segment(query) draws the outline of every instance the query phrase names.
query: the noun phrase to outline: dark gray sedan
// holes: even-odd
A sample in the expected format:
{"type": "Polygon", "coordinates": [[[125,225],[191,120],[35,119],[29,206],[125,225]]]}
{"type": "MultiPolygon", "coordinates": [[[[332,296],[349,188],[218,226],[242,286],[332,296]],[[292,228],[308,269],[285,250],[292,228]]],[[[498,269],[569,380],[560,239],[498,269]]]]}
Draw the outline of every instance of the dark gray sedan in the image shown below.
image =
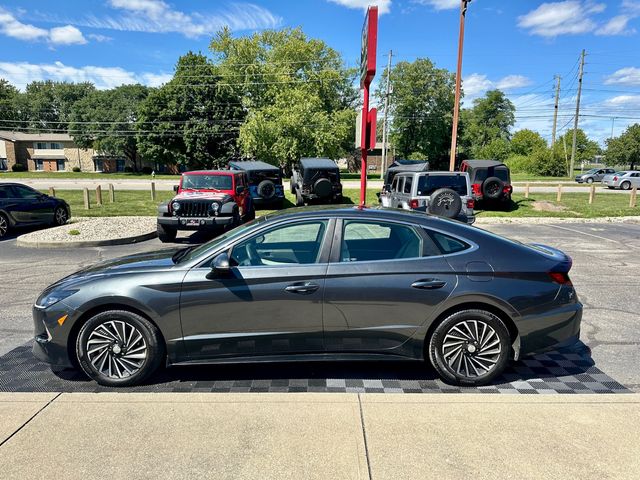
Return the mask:
{"type": "Polygon", "coordinates": [[[45,289],[34,306],[35,338],[33,350],[36,357],[53,364],[78,367],[100,384],[118,386],[138,384],[161,365],[298,360],[401,360],[430,362],[445,381],[465,385],[484,385],[501,373],[509,361],[526,354],[574,342],[579,336],[582,309],[568,275],[572,262],[565,254],[548,246],[520,244],[464,224],[423,214],[393,209],[329,207],[289,210],[264,217],[237,228],[201,246],[136,255],[102,263],[72,275],[45,289]]]}

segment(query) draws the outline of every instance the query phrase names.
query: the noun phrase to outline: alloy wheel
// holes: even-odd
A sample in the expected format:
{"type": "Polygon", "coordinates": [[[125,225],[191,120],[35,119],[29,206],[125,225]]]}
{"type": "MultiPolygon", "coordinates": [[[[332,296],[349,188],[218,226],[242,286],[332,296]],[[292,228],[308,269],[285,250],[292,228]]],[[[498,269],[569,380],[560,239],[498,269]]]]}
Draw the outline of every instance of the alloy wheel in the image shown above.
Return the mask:
{"type": "Polygon", "coordinates": [[[442,357],[449,367],[458,374],[470,378],[479,377],[487,374],[492,371],[498,362],[501,352],[501,345],[499,336],[491,326],[480,320],[464,320],[453,325],[446,334],[442,346],[442,357]]]}
{"type": "Polygon", "coordinates": [[[123,321],[113,320],[98,325],[89,335],[86,346],[88,359],[96,370],[102,375],[115,379],[122,379],[136,374],[143,366],[147,358],[147,344],[141,332],[135,326],[123,321]]]}
{"type": "Polygon", "coordinates": [[[60,226],[66,224],[66,223],[68,219],[67,213],[64,208],[58,208],[56,209],[55,214],[55,218],[56,224],[60,226]]]}
{"type": "Polygon", "coordinates": [[[6,219],[3,215],[0,215],[0,238],[4,237],[7,233],[8,231],[8,223],[6,219]]]}

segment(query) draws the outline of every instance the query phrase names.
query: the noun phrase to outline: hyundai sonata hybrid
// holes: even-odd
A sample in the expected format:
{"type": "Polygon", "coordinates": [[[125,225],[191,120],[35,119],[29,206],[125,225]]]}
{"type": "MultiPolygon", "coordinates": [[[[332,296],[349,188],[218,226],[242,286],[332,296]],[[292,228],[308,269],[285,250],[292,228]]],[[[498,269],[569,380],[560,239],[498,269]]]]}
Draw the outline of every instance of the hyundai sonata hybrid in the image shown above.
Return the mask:
{"type": "Polygon", "coordinates": [[[98,264],[58,281],[41,293],[33,309],[35,328],[34,354],[40,359],[56,365],[79,368],[100,384],[114,386],[138,385],[161,365],[302,360],[400,360],[429,362],[446,382],[462,385],[481,385],[492,381],[510,362],[527,354],[578,341],[582,310],[568,274],[573,261],[561,251],[546,246],[521,244],[458,222],[408,210],[344,207],[313,207],[284,211],[251,221],[203,245],[134,255],[98,264]]]}

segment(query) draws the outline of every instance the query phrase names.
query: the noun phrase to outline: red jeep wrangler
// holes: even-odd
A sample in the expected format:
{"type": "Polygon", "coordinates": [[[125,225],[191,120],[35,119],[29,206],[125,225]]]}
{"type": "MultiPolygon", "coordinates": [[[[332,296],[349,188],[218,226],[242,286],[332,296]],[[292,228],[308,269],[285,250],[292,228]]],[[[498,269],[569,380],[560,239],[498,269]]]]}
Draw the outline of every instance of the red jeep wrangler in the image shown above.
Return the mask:
{"type": "Polygon", "coordinates": [[[182,174],[180,184],[174,187],[176,195],[171,201],[160,204],[158,208],[157,229],[159,239],[163,242],[171,242],[175,240],[178,230],[215,230],[221,228],[231,229],[238,226],[241,222],[255,219],[255,210],[251,200],[246,173],[242,171],[219,170],[186,172],[182,174]]]}

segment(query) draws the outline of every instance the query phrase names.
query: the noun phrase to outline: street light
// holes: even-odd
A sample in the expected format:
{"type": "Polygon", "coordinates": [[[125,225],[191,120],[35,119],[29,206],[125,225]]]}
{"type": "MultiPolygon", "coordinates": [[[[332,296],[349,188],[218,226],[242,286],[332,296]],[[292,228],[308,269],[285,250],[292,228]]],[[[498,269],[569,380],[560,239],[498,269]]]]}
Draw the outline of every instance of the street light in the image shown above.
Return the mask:
{"type": "Polygon", "coordinates": [[[468,4],[472,0],[461,0],[460,21],[458,56],[456,80],[453,122],[450,161],[450,171],[455,171],[455,164],[457,144],[457,136],[459,116],[459,109],[461,90],[461,82],[462,62],[463,54],[464,34],[465,20],[468,4]]]}

